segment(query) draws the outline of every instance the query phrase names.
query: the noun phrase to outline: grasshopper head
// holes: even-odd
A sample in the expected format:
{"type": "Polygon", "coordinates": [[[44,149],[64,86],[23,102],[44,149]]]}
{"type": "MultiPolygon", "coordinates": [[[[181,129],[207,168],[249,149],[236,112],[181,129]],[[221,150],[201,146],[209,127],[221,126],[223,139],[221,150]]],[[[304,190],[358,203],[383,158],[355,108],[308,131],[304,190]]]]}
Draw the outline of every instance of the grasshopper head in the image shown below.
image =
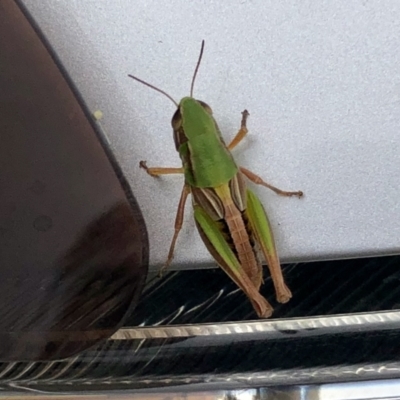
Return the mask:
{"type": "Polygon", "coordinates": [[[212,119],[212,110],[210,106],[201,100],[197,100],[192,97],[184,97],[180,102],[178,107],[172,118],[171,123],[173,129],[175,145],[178,152],[181,145],[189,140],[192,135],[192,129],[185,129],[184,125],[202,126],[202,121],[212,119]]]}

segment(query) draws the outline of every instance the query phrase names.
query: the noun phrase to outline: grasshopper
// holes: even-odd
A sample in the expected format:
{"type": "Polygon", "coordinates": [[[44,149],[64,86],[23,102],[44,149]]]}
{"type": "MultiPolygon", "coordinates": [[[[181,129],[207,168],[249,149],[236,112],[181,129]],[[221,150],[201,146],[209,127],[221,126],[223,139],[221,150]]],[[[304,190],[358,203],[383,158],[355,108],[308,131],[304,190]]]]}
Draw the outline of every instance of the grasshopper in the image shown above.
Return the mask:
{"type": "Polygon", "coordinates": [[[263,206],[253,191],[247,188],[245,178],[259,185],[265,186],[281,196],[304,196],[302,191],[283,191],[269,184],[249,170],[236,164],[231,152],[248,133],[247,126],[248,110],[242,112],[241,126],[233,140],[226,146],[209,105],[193,97],[194,84],[204,50],[204,39],[192,79],[190,97],[185,97],[178,103],[166,92],[132,75],[127,76],[161,93],[170,99],[177,108],[171,122],[176,149],[179,153],[182,163],[181,168],[147,167],[145,160],[140,162],[140,167],[153,177],[172,174],[184,174],[184,183],[175,220],[175,229],[166,263],[162,269],[166,269],[172,261],[176,242],[183,223],[185,203],[191,193],[195,223],[202,239],[208,250],[218,264],[247,296],[260,319],[272,316],[273,309],[269,302],[259,293],[260,287],[263,282],[262,267],[257,250],[261,249],[270,271],[278,302],[287,303],[293,295],[286,285],[283,277],[271,227],[263,206]]]}

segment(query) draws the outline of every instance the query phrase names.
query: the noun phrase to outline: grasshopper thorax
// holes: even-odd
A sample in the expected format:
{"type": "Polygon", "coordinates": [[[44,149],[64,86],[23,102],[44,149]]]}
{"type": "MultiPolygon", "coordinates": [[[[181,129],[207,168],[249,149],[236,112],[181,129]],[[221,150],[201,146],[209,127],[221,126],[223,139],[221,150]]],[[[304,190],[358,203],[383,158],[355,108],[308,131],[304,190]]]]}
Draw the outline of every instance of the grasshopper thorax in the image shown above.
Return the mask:
{"type": "Polygon", "coordinates": [[[207,104],[192,97],[184,97],[180,102],[178,108],[173,117],[171,122],[173,127],[175,146],[180,155],[183,165],[186,182],[191,186],[200,188],[213,187],[228,183],[231,178],[237,173],[238,169],[231,155],[224,142],[216,122],[212,114],[212,110],[207,104]]]}
{"type": "Polygon", "coordinates": [[[174,138],[176,150],[179,151],[180,146],[192,138],[200,134],[204,134],[208,130],[204,128],[215,126],[215,122],[212,116],[212,110],[210,106],[203,101],[195,99],[192,97],[183,97],[181,100],[176,111],[173,116],[171,122],[174,134],[174,138]],[[192,128],[196,127],[199,129],[193,130],[192,128]]]}
{"type": "Polygon", "coordinates": [[[180,102],[177,109],[172,118],[171,123],[173,129],[176,130],[180,128],[182,124],[182,116],[191,111],[198,112],[202,115],[204,110],[207,114],[212,115],[212,110],[210,106],[204,102],[200,100],[195,99],[192,97],[183,97],[180,102]]]}

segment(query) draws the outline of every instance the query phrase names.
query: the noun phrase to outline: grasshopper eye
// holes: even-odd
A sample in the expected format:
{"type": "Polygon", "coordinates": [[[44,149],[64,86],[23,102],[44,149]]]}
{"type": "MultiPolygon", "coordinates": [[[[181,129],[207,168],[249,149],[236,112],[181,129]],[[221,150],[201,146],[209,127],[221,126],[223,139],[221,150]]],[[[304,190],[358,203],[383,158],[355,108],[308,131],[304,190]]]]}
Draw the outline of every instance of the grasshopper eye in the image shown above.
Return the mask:
{"type": "Polygon", "coordinates": [[[173,130],[176,131],[181,127],[182,123],[182,119],[180,109],[178,108],[174,114],[172,118],[171,123],[173,130]]]}
{"type": "Polygon", "coordinates": [[[197,100],[200,104],[208,113],[212,115],[213,112],[212,111],[211,107],[209,105],[202,101],[198,100],[197,100]]]}

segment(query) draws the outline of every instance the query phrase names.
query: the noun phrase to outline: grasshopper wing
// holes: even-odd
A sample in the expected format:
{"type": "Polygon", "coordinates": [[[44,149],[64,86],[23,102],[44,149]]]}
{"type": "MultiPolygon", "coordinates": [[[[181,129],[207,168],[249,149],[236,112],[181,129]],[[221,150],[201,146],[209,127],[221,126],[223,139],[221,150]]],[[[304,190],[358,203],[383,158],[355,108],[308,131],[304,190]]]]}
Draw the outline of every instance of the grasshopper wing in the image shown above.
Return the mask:
{"type": "Polygon", "coordinates": [[[197,227],[201,237],[207,248],[218,264],[236,284],[247,296],[251,302],[257,314],[261,318],[267,318],[272,315],[273,308],[268,302],[258,291],[250,279],[241,266],[237,258],[226,239],[221,229],[222,224],[220,222],[213,220],[203,208],[194,204],[194,215],[197,227]]]}

